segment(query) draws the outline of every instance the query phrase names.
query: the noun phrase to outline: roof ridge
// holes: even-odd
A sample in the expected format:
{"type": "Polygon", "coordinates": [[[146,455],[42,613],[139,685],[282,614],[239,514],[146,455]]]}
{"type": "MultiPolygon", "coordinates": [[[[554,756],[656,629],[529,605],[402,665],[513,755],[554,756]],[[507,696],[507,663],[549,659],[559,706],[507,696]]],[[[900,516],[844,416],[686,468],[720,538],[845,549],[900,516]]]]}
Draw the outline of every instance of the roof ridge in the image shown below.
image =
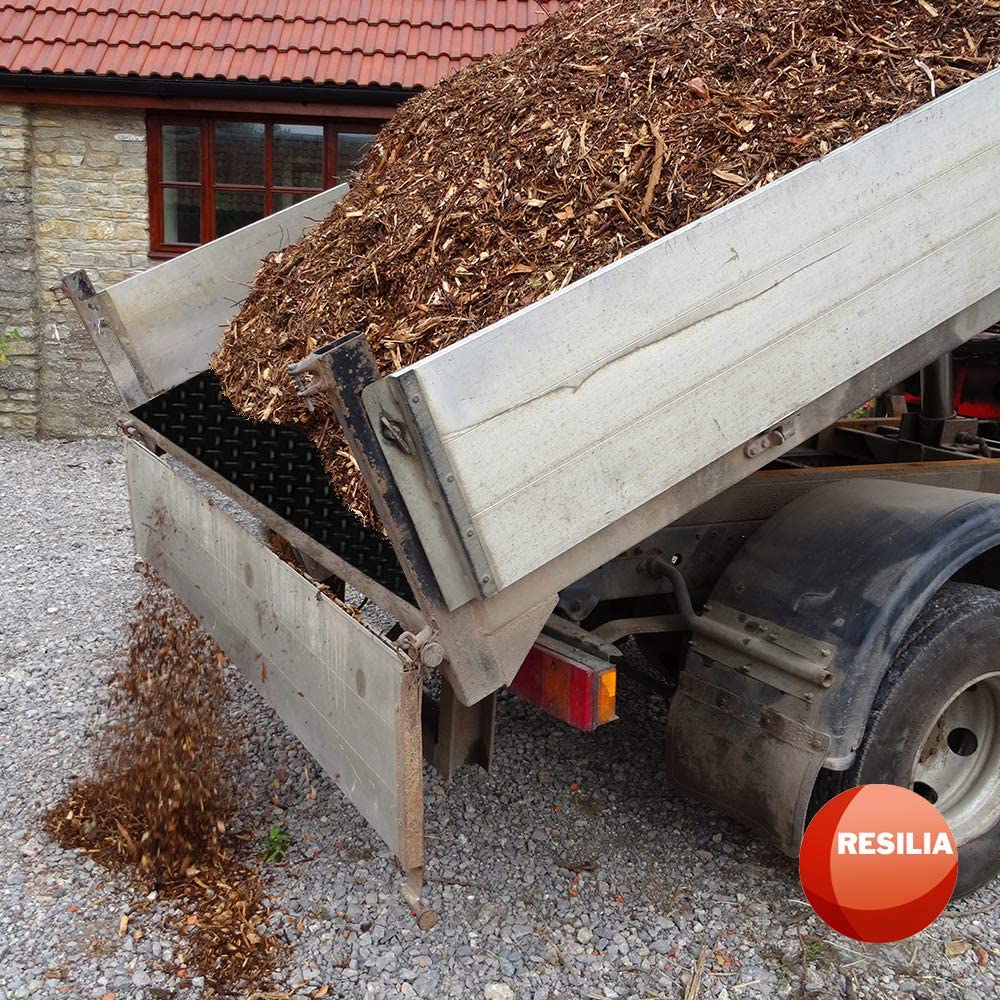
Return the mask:
{"type": "MultiPolygon", "coordinates": [[[[344,18],[337,18],[333,20],[311,19],[295,17],[290,19],[271,19],[266,23],[279,23],[291,26],[297,23],[310,24],[361,26],[375,28],[379,26],[421,28],[427,27],[433,30],[441,30],[445,28],[460,29],[468,28],[477,31],[504,31],[513,30],[524,31],[515,25],[503,23],[499,24],[492,23],[479,25],[468,22],[459,22],[446,20],[438,21],[380,20],[375,21],[365,20],[354,21],[344,18]]],[[[239,21],[245,24],[251,24],[257,19],[247,19],[214,15],[179,15],[175,18],[156,14],[147,16],[164,20],[187,19],[197,19],[201,21],[239,21]]],[[[50,42],[61,41],[65,39],[48,36],[40,36],[35,39],[50,42]]],[[[129,17],[133,15],[118,15],[114,12],[91,12],[103,16],[129,17]]],[[[29,36],[25,32],[17,37],[25,39],[29,36]]],[[[4,8],[0,5],[0,15],[4,14],[4,8]]],[[[145,19],[147,15],[134,15],[145,19]]]]}
{"type": "Polygon", "coordinates": [[[428,87],[450,73],[490,53],[506,51],[531,27],[553,10],[558,0],[347,0],[333,5],[329,0],[290,0],[247,15],[242,0],[117,0],[102,6],[91,0],[0,0],[0,67],[10,72],[136,77],[296,80],[400,86],[408,89],[428,87]]]}
{"type": "MultiPolygon", "coordinates": [[[[355,18],[340,13],[332,17],[319,13],[309,16],[294,12],[289,16],[279,13],[254,12],[249,14],[236,10],[230,12],[193,10],[134,9],[117,9],[93,4],[72,8],[50,4],[34,4],[27,0],[14,3],[0,0],[0,13],[6,12],[30,14],[36,17],[47,14],[54,14],[70,17],[83,17],[93,14],[107,17],[126,18],[131,17],[166,20],[183,19],[211,20],[215,19],[247,22],[292,23],[299,21],[306,23],[387,24],[391,25],[414,24],[434,26],[453,22],[444,20],[437,21],[425,14],[418,15],[419,20],[413,20],[408,14],[394,18],[379,14],[375,20],[359,13],[355,18]]],[[[498,23],[489,19],[488,9],[500,5],[521,5],[533,14],[539,12],[546,15],[545,5],[557,0],[496,0],[491,4],[482,0],[452,0],[451,4],[442,4],[443,8],[461,5],[462,9],[483,7],[483,15],[475,22],[467,19],[461,22],[464,27],[500,27],[498,23]]],[[[516,27],[514,16],[510,14],[503,23],[505,27],[516,27]]]]}

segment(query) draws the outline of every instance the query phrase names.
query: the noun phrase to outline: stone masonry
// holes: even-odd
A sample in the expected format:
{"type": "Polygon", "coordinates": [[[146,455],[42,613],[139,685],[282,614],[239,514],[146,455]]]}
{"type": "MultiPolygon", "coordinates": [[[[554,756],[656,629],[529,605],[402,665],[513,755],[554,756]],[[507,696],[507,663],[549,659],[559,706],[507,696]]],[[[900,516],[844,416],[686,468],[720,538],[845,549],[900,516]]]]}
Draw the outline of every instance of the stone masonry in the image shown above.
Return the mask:
{"type": "Polygon", "coordinates": [[[0,104],[0,331],[1,345],[9,359],[7,363],[0,362],[0,433],[36,434],[38,418],[38,391],[40,361],[38,348],[37,271],[31,185],[31,147],[30,118],[25,108],[0,104]],[[12,331],[17,331],[21,339],[7,342],[12,331]]]}
{"type": "Polygon", "coordinates": [[[113,284],[149,266],[148,206],[145,123],[142,111],[10,104],[0,106],[0,334],[16,327],[22,337],[7,346],[8,364],[0,364],[0,432],[81,438],[111,431],[121,411],[121,402],[91,342],[71,306],[50,290],[65,273],[85,267],[98,288],[113,284]]]}

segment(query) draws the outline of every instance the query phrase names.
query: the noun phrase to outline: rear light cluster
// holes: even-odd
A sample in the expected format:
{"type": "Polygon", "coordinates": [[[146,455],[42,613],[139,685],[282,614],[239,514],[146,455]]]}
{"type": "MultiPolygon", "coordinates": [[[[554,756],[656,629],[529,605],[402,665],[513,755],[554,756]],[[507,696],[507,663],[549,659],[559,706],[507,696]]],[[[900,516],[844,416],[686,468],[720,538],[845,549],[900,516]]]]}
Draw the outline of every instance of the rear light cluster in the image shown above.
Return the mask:
{"type": "Polygon", "coordinates": [[[616,718],[616,668],[606,661],[579,651],[557,640],[542,636],[531,650],[509,688],[513,693],[579,730],[590,731],[616,718]]]}

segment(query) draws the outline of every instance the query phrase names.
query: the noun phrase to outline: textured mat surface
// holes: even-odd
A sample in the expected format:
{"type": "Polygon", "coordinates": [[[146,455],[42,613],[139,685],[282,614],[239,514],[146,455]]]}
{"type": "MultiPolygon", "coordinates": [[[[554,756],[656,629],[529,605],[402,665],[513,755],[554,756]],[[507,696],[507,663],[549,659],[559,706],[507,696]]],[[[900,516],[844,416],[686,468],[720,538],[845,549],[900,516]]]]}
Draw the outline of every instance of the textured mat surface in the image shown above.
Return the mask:
{"type": "Polygon", "coordinates": [[[362,525],[334,495],[315,447],[306,437],[292,430],[271,424],[254,422],[238,415],[220,392],[213,373],[204,372],[134,410],[135,416],[217,473],[403,599],[414,600],[396,555],[388,541],[380,534],[362,525]]]}

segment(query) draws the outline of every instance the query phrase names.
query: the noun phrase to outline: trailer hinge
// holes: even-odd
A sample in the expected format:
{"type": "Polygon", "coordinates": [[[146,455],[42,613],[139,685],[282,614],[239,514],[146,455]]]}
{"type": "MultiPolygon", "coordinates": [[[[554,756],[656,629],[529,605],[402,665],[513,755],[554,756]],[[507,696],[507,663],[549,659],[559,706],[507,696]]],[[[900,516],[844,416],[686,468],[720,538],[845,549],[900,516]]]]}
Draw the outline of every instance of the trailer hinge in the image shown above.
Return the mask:
{"type": "Polygon", "coordinates": [[[753,459],[769,449],[783,445],[793,433],[791,426],[779,425],[752,439],[744,447],[744,454],[749,459],[753,459]]]}
{"type": "Polygon", "coordinates": [[[444,649],[438,640],[438,634],[431,626],[427,626],[417,634],[405,630],[396,640],[396,646],[404,652],[415,662],[426,668],[434,668],[440,666],[445,657],[444,649]]]}
{"type": "Polygon", "coordinates": [[[706,606],[700,620],[704,627],[694,635],[691,648],[694,652],[810,704],[815,700],[817,689],[829,688],[833,681],[830,665],[835,652],[832,644],[806,637],[762,619],[753,617],[735,609],[713,602],[706,606]]]}

